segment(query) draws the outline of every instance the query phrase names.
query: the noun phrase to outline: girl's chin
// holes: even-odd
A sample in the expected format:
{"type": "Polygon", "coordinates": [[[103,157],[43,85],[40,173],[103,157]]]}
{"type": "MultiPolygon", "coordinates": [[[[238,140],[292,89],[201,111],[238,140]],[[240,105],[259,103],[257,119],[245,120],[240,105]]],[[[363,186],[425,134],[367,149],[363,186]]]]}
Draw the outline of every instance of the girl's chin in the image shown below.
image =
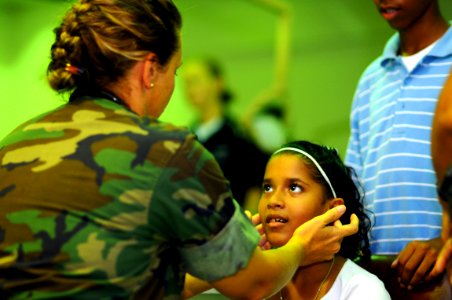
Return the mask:
{"type": "Polygon", "coordinates": [[[269,242],[272,246],[272,247],[277,248],[285,245],[290,239],[290,237],[288,238],[280,236],[267,236],[267,238],[269,242]]]}

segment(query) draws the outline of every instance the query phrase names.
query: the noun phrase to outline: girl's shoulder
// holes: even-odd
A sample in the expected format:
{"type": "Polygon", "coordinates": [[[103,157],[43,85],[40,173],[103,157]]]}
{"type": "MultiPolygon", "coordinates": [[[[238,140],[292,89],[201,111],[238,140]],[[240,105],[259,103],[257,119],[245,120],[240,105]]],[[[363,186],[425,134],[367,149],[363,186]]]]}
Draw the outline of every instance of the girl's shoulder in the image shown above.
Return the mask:
{"type": "Polygon", "coordinates": [[[380,281],[380,279],[375,275],[371,273],[351,260],[350,259],[346,259],[346,260],[338,276],[338,277],[342,277],[347,280],[354,280],[362,277],[364,279],[372,280],[376,280],[380,281]]]}
{"type": "Polygon", "coordinates": [[[358,265],[349,259],[347,259],[339,273],[333,285],[327,294],[322,298],[323,300],[334,299],[382,299],[382,300],[391,298],[385,288],[384,283],[376,276],[358,265]]]}

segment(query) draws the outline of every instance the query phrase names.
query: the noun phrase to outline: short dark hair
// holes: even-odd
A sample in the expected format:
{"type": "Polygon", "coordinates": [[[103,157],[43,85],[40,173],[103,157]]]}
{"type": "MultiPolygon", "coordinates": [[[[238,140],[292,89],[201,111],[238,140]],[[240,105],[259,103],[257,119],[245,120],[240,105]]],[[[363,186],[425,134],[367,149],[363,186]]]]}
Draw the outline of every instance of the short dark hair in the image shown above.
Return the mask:
{"type": "MultiPolygon", "coordinates": [[[[208,72],[213,78],[218,79],[224,79],[224,70],[222,66],[219,61],[211,57],[203,57],[205,58],[200,58],[199,61],[202,65],[204,65],[208,72]]],[[[233,95],[229,89],[225,87],[223,87],[223,89],[220,93],[220,100],[224,103],[222,104],[226,104],[230,103],[233,98],[233,95]]]]}

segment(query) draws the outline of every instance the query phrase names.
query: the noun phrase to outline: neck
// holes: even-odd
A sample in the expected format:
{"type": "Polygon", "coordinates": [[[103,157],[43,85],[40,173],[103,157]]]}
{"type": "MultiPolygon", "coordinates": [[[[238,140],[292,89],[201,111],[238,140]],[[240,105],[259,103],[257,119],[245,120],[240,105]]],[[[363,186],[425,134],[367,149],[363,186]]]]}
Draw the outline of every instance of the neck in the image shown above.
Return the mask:
{"type": "Polygon", "coordinates": [[[420,51],[430,45],[441,37],[449,28],[449,24],[441,15],[438,8],[428,11],[413,25],[399,31],[401,43],[400,55],[411,55],[420,51]]]}
{"type": "Polygon", "coordinates": [[[285,295],[284,299],[315,299],[316,295],[318,300],[326,293],[334,282],[337,275],[335,266],[338,264],[339,257],[336,257],[334,261],[330,261],[318,263],[303,267],[300,267],[292,278],[291,282],[286,287],[284,291],[285,295]],[[320,292],[318,292],[320,287],[320,292]]]}
{"type": "Polygon", "coordinates": [[[123,100],[127,107],[129,107],[132,111],[141,116],[149,114],[147,110],[147,102],[150,97],[147,93],[149,93],[150,89],[146,89],[142,86],[140,77],[136,74],[140,74],[140,68],[143,68],[143,62],[138,62],[121,78],[105,86],[105,90],[110,91],[123,100]]]}
{"type": "Polygon", "coordinates": [[[217,103],[213,104],[204,108],[201,113],[200,119],[201,123],[206,123],[212,120],[220,117],[223,116],[224,112],[224,110],[221,104],[217,103]]]}

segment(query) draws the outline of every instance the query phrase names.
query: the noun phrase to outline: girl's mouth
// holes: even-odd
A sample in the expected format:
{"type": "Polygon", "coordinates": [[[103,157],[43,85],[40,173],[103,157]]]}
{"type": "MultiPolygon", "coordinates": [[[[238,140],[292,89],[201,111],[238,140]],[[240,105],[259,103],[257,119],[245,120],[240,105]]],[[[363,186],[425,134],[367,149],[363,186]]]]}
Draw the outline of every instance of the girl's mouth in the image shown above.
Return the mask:
{"type": "Polygon", "coordinates": [[[266,219],[266,225],[270,228],[277,228],[283,226],[289,221],[285,218],[281,216],[277,215],[268,215],[266,219]]]}
{"type": "Polygon", "coordinates": [[[280,218],[268,218],[267,221],[267,223],[287,223],[287,220],[280,218]]]}

